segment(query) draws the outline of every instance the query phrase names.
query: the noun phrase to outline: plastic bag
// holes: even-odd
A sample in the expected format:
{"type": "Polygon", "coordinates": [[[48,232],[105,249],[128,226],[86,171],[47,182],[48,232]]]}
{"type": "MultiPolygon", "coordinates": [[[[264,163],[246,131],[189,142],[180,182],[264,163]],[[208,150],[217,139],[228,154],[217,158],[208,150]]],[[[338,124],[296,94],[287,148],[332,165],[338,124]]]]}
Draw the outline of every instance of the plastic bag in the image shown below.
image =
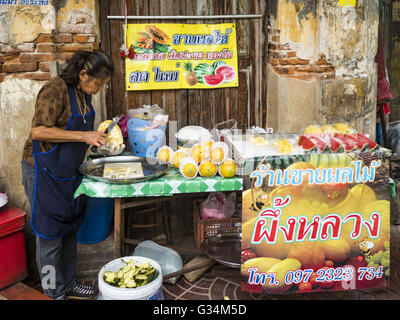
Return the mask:
{"type": "Polygon", "coordinates": [[[235,207],[236,197],[236,193],[232,193],[227,195],[222,192],[215,192],[209,194],[208,198],[201,204],[200,209],[200,215],[201,219],[218,219],[229,218],[233,215],[235,207]]]}
{"type": "Polygon", "coordinates": [[[123,137],[124,138],[128,138],[128,132],[127,123],[129,119],[128,115],[124,114],[119,121],[118,124],[120,127],[123,137]]]}

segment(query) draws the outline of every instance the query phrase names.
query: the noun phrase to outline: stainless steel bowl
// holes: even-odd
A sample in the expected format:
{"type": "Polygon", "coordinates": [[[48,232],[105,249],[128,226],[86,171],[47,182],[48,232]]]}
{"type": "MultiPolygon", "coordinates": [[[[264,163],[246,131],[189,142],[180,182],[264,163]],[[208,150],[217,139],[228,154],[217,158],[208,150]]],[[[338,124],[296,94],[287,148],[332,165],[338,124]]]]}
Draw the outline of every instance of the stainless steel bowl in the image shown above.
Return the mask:
{"type": "Polygon", "coordinates": [[[80,173],[81,173],[87,177],[98,181],[115,184],[128,184],[150,180],[161,176],[167,172],[168,168],[168,164],[159,164],[155,158],[151,158],[131,156],[114,156],[112,157],[105,157],[86,161],[81,164],[79,168],[80,173]],[[141,162],[144,176],[135,178],[111,178],[103,177],[104,163],[131,163],[133,162],[141,162]]]}
{"type": "Polygon", "coordinates": [[[204,239],[201,246],[202,251],[210,258],[221,264],[231,267],[236,268],[241,268],[241,247],[242,233],[220,233],[222,234],[217,234],[204,239]]]}

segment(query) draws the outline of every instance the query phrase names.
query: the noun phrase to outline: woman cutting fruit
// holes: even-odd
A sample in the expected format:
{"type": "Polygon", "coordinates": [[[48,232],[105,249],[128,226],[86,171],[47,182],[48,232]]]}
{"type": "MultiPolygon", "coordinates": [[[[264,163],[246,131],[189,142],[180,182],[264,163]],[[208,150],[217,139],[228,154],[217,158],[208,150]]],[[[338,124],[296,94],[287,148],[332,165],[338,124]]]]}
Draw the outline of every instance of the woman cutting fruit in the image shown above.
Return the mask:
{"type": "Polygon", "coordinates": [[[38,92],[32,124],[31,133],[25,144],[22,160],[23,185],[31,207],[31,226],[36,235],[36,261],[45,294],[54,299],[91,299],[97,294],[93,286],[76,283],[77,231],[83,219],[85,204],[85,197],[72,198],[82,179],[77,167],[83,162],[87,150],[90,145],[101,147],[106,141],[106,134],[102,131],[93,131],[95,113],[91,101],[91,96],[101,91],[104,85],[109,82],[114,71],[114,66],[110,57],[101,50],[90,52],[76,52],[68,62],[66,67],[59,77],[53,78],[38,92]]]}

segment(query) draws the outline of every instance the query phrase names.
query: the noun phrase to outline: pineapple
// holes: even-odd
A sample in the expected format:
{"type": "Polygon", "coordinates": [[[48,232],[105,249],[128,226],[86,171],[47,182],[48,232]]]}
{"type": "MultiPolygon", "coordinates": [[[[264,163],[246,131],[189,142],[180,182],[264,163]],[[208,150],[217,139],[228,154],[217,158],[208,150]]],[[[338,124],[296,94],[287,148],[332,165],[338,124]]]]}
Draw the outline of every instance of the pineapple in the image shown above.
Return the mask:
{"type": "Polygon", "coordinates": [[[195,85],[198,82],[196,74],[193,70],[192,67],[192,63],[188,62],[186,63],[184,63],[184,70],[186,71],[186,75],[185,73],[187,83],[191,86],[195,85]]]}

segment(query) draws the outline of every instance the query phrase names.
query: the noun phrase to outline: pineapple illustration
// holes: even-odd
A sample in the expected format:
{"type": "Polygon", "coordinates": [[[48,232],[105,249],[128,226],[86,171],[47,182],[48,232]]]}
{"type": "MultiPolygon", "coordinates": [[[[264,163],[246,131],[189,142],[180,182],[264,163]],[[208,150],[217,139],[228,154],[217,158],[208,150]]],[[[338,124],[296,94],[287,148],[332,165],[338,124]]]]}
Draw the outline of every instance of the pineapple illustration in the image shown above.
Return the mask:
{"type": "Polygon", "coordinates": [[[193,70],[192,67],[192,63],[188,62],[186,63],[184,63],[184,70],[186,71],[186,75],[185,73],[187,83],[191,86],[195,85],[198,82],[196,74],[193,70]]]}

